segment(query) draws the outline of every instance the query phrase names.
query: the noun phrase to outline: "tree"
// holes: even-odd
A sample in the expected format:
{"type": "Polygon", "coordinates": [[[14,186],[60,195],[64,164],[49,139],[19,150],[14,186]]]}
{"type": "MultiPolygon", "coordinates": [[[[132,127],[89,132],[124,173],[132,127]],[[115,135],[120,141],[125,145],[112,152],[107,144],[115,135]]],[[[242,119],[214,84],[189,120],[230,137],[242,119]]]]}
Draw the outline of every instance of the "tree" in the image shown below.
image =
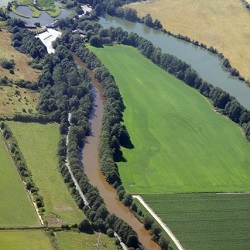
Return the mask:
{"type": "Polygon", "coordinates": [[[99,35],[92,35],[89,40],[90,45],[94,46],[95,47],[101,47],[102,45],[101,39],[99,35]]]}
{"type": "Polygon", "coordinates": [[[162,236],[161,235],[158,242],[161,247],[162,250],[168,250],[168,248],[169,242],[162,236]]]}
{"type": "Polygon", "coordinates": [[[78,227],[78,228],[80,232],[91,233],[93,233],[93,230],[90,223],[87,219],[82,220],[79,224],[78,227]]]}
{"type": "Polygon", "coordinates": [[[153,224],[153,219],[147,215],[146,214],[143,218],[143,223],[146,230],[147,228],[147,230],[151,228],[153,224]]]}

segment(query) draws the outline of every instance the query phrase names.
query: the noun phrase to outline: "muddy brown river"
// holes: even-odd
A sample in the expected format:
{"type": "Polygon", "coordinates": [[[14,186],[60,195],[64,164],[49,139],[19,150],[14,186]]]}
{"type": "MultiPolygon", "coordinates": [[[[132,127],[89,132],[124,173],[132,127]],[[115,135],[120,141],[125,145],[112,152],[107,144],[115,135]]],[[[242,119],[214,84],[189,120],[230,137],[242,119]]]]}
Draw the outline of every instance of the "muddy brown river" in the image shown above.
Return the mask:
{"type": "MultiPolygon", "coordinates": [[[[93,72],[90,71],[89,74],[92,79],[93,83],[93,89],[95,97],[94,106],[94,110],[93,115],[91,119],[91,135],[87,137],[84,145],[83,152],[83,161],[84,171],[88,177],[91,184],[97,187],[99,191],[102,198],[103,198],[110,213],[114,213],[118,217],[125,221],[137,232],[139,241],[147,250],[155,249],[157,250],[161,248],[152,240],[148,231],[144,229],[143,224],[130,212],[128,208],[123,205],[119,200],[115,191],[114,188],[107,183],[105,178],[101,172],[99,166],[99,146],[101,131],[101,127],[102,119],[103,115],[104,101],[101,88],[97,81],[94,78],[93,72]]],[[[74,59],[78,66],[86,68],[79,58],[75,55],[73,55],[74,59]]]]}

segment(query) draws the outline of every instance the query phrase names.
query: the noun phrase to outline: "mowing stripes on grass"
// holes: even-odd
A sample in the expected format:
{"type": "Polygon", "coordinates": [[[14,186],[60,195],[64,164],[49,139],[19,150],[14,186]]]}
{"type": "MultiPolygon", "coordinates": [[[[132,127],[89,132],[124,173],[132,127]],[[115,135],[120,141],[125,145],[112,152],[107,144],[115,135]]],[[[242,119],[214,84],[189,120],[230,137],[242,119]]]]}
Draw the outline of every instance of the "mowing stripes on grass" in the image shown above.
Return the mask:
{"type": "Polygon", "coordinates": [[[207,100],[196,91],[177,79],[165,72],[145,58],[134,48],[121,45],[99,48],[89,47],[101,60],[115,78],[126,106],[124,113],[124,121],[135,149],[123,149],[123,154],[127,161],[118,163],[119,169],[123,184],[128,192],[134,193],[214,192],[219,191],[241,191],[250,190],[250,144],[246,142],[239,127],[227,118],[213,111],[207,100]]]}
{"type": "Polygon", "coordinates": [[[40,225],[38,217],[22,182],[7,149],[1,133],[0,134],[0,191],[0,227],[9,227],[32,226],[38,226],[40,225]]]}
{"type": "Polygon", "coordinates": [[[43,197],[45,205],[45,218],[49,223],[49,225],[60,225],[63,223],[72,224],[77,223],[83,219],[84,215],[80,209],[77,206],[70,194],[66,186],[58,169],[57,148],[59,137],[59,125],[55,123],[53,124],[48,124],[44,125],[35,123],[24,123],[11,121],[7,122],[17,140],[26,162],[29,169],[31,171],[33,180],[39,189],[39,194],[43,197]]]}
{"type": "Polygon", "coordinates": [[[53,247],[52,247],[49,239],[42,230],[24,230],[16,231],[12,230],[10,231],[0,231],[0,249],[3,250],[30,250],[28,249],[37,250],[53,250],[53,247]]]}
{"type": "Polygon", "coordinates": [[[206,194],[188,194],[156,195],[142,195],[144,200],[161,218],[170,228],[185,248],[187,250],[211,250],[209,249],[218,250],[224,249],[231,250],[242,250],[249,249],[250,243],[250,194],[206,194]]]}

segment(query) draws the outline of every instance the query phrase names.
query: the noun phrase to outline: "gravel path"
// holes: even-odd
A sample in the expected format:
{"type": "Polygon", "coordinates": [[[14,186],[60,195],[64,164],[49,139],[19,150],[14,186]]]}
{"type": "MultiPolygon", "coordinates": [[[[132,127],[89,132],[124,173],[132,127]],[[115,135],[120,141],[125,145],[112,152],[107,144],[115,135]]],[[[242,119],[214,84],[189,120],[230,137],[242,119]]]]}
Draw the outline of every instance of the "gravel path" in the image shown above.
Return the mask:
{"type": "Polygon", "coordinates": [[[175,244],[179,250],[185,250],[183,246],[180,243],[176,237],[172,232],[166,225],[158,216],[148,205],[148,204],[144,202],[144,201],[140,195],[133,195],[133,198],[139,200],[140,202],[145,208],[154,218],[161,226],[163,229],[169,236],[175,244]]]}

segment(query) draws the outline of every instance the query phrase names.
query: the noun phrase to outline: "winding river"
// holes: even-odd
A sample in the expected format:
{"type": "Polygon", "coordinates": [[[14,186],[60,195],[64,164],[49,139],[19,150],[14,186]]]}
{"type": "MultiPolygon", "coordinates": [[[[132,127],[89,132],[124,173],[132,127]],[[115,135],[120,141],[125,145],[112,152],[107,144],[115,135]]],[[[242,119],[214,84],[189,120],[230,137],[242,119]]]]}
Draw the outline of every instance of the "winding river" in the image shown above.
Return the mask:
{"type": "Polygon", "coordinates": [[[248,109],[250,109],[250,89],[245,83],[230,75],[227,71],[222,68],[222,64],[218,57],[210,52],[200,47],[194,45],[188,42],[178,39],[174,37],[148,27],[143,24],[131,22],[121,19],[108,16],[105,18],[101,17],[99,22],[104,28],[115,27],[120,27],[124,30],[128,32],[132,32],[136,33],[141,36],[153,43],[155,47],[161,48],[162,52],[166,53],[171,54],[191,65],[193,69],[195,69],[203,79],[215,86],[217,86],[236,98],[242,105],[248,109]]]}
{"type": "MultiPolygon", "coordinates": [[[[99,146],[103,113],[104,103],[101,87],[95,79],[93,72],[89,71],[90,76],[94,85],[93,87],[93,91],[95,99],[94,106],[94,111],[93,115],[90,120],[91,122],[91,135],[87,137],[84,144],[83,153],[83,160],[84,171],[88,177],[91,184],[97,187],[99,191],[102,198],[103,198],[110,213],[114,213],[118,217],[125,221],[137,232],[139,241],[148,249],[155,249],[157,250],[161,248],[155,243],[151,239],[151,237],[147,230],[145,230],[143,224],[139,222],[137,218],[130,212],[128,208],[123,205],[119,200],[117,196],[116,192],[112,186],[107,183],[105,178],[101,172],[99,166],[99,146]]],[[[75,55],[73,55],[75,62],[81,67],[86,68],[83,62],[75,55]]]]}

